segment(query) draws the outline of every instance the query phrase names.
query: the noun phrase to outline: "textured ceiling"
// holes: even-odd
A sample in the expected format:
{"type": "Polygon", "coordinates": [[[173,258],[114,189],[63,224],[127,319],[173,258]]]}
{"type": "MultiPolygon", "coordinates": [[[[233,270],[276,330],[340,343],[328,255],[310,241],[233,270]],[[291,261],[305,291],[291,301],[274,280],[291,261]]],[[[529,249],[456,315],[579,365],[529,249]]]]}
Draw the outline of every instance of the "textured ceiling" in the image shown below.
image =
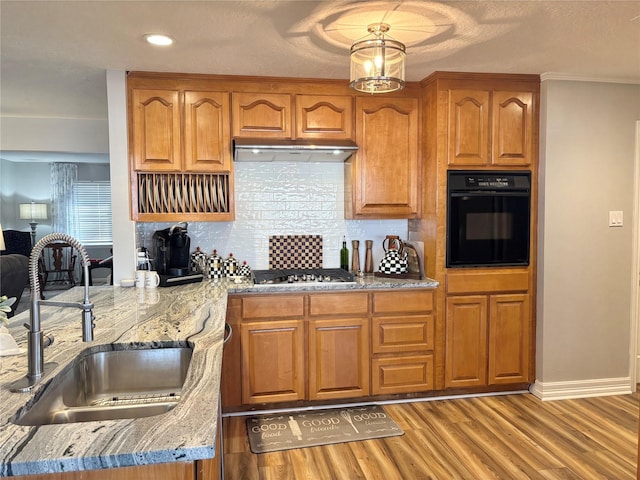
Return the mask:
{"type": "Polygon", "coordinates": [[[365,35],[367,24],[383,21],[391,25],[391,36],[407,44],[406,79],[418,81],[436,70],[519,73],[554,73],[640,83],[640,1],[375,1],[106,1],[0,1],[0,115],[82,118],[106,118],[105,69],[348,79],[349,65],[348,53],[351,42],[365,35]],[[173,36],[177,42],[169,48],[152,47],[143,41],[144,33],[161,32],[173,36]]]}

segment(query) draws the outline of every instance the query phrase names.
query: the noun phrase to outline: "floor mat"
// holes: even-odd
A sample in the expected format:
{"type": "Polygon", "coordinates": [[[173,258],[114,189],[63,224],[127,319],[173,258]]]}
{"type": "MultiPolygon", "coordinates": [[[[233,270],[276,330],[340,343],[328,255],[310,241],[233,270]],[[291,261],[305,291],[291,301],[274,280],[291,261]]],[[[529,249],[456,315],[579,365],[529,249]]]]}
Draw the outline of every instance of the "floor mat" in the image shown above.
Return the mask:
{"type": "Polygon", "coordinates": [[[381,406],[366,406],[315,411],[276,415],[260,415],[247,418],[247,430],[252,453],[260,453],[338,443],[372,439],[401,435],[405,432],[388,416],[381,406]]]}

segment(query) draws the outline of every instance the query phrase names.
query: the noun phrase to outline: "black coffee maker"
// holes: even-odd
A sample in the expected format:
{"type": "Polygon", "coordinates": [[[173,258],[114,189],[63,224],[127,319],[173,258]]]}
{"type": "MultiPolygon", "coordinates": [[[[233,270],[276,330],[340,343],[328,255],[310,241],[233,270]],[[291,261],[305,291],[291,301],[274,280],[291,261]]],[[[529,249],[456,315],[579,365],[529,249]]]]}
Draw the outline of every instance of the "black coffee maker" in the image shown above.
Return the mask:
{"type": "Polygon", "coordinates": [[[153,244],[152,249],[152,253],[154,257],[155,268],[160,276],[160,286],[168,286],[194,282],[203,280],[202,274],[195,274],[190,271],[190,239],[187,233],[187,223],[183,222],[165,229],[154,232],[152,239],[153,244]]]}

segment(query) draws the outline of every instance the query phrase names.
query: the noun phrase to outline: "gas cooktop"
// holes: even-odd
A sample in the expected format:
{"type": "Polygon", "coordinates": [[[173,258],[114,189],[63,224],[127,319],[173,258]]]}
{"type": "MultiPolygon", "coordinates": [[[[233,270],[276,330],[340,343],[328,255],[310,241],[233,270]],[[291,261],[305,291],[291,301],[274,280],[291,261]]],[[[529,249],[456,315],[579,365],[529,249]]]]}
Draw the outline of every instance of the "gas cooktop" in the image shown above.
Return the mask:
{"type": "Polygon", "coordinates": [[[328,269],[321,268],[317,269],[289,269],[267,270],[253,270],[254,283],[259,285],[288,284],[300,284],[319,283],[323,282],[330,283],[354,283],[354,278],[352,274],[342,269],[336,268],[328,269]]]}

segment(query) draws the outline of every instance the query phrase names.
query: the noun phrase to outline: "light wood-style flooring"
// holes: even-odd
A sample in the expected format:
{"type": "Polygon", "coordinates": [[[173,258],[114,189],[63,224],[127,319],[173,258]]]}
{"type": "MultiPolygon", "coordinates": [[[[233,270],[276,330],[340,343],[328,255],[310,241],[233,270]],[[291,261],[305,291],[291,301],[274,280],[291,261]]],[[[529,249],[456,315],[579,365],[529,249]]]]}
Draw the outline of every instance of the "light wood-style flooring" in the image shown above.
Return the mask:
{"type": "Polygon", "coordinates": [[[542,402],[531,394],[522,394],[385,405],[385,411],[404,429],[405,435],[390,438],[260,454],[250,453],[244,417],[228,417],[224,419],[225,451],[225,480],[333,480],[374,479],[378,480],[459,479],[481,480],[488,479],[592,480],[599,479],[623,480],[636,478],[638,421],[640,394],[542,402]]]}

